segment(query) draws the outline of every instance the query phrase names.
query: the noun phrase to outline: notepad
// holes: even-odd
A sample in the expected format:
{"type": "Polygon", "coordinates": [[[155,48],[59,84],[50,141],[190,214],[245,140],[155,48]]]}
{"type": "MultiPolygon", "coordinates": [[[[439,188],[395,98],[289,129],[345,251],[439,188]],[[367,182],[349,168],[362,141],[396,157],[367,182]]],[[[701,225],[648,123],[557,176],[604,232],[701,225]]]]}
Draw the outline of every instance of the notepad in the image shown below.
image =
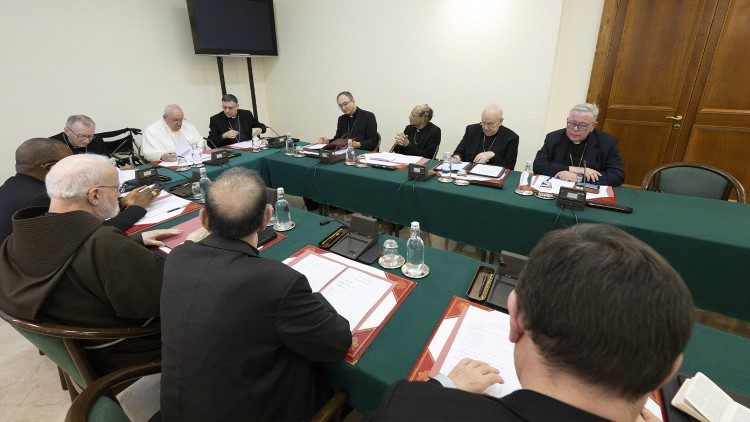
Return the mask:
{"type": "Polygon", "coordinates": [[[719,387],[699,371],[693,378],[688,379],[684,382],[671,402],[672,405],[700,421],[707,422],[750,421],[750,409],[736,402],[719,387]]]}

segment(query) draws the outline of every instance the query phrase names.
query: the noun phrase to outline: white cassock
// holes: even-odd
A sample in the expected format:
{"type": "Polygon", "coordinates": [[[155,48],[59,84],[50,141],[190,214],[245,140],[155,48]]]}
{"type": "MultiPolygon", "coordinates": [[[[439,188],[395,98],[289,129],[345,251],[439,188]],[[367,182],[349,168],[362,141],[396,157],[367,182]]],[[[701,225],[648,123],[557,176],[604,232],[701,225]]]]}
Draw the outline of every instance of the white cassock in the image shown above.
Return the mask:
{"type": "Polygon", "coordinates": [[[162,118],[152,124],[143,131],[143,140],[141,150],[142,155],[149,161],[160,161],[163,154],[175,152],[175,146],[178,140],[183,136],[189,144],[198,146],[202,149],[205,149],[206,143],[204,139],[198,131],[196,127],[187,121],[183,121],[180,131],[173,132],[166,124],[162,118]]]}

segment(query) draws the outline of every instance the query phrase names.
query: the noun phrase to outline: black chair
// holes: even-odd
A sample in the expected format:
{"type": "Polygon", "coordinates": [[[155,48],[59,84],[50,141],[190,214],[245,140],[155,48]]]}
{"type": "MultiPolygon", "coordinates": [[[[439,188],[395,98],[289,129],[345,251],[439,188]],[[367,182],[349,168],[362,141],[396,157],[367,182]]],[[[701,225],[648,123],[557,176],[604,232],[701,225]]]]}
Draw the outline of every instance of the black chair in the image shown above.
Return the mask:
{"type": "Polygon", "coordinates": [[[715,199],[728,200],[733,190],[737,191],[737,203],[746,203],[745,189],[737,179],[723,170],[707,165],[696,163],[677,162],[662,165],[650,171],[644,178],[640,189],[715,199]]]}
{"type": "MultiPolygon", "coordinates": [[[[161,363],[150,363],[133,366],[116,371],[98,379],[80,393],[69,409],[65,422],[104,422],[125,421],[129,420],[123,409],[117,401],[108,395],[111,391],[116,390],[121,384],[128,383],[144,376],[161,372],[161,363]]],[[[340,390],[334,393],[331,397],[313,416],[310,421],[323,422],[340,420],[343,407],[348,399],[348,395],[340,390]]],[[[157,414],[152,420],[159,419],[157,414]]]]}
{"type": "Polygon", "coordinates": [[[135,128],[125,128],[120,130],[98,133],[94,135],[102,138],[108,155],[118,157],[118,165],[130,164],[135,165],[145,163],[140,159],[138,146],[133,135],[140,135],[142,130],[135,128]],[[133,157],[134,162],[130,163],[130,157],[133,157]]]}

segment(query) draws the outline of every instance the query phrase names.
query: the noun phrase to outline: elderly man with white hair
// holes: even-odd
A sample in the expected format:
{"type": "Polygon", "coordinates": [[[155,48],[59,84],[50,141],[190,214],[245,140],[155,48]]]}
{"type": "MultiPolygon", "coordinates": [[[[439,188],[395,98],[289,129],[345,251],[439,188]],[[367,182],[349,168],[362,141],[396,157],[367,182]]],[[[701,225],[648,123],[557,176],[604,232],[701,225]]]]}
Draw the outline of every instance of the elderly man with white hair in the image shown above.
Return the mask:
{"type": "Polygon", "coordinates": [[[453,162],[472,162],[502,166],[513,171],[517,159],[519,136],[512,130],[502,125],[503,119],[503,112],[500,106],[496,104],[488,104],[483,110],[480,123],[468,125],[462,139],[453,154],[453,162]]]}
{"type": "MultiPolygon", "coordinates": [[[[25,319],[50,321],[74,326],[101,327],[141,326],[158,317],[164,263],[143,245],[160,245],[159,237],[178,234],[179,230],[157,230],[130,237],[118,229],[101,224],[103,220],[118,213],[118,174],[106,157],[93,154],[80,154],[63,158],[49,170],[45,179],[50,206],[22,209],[13,216],[13,232],[0,248],[0,308],[8,314],[25,319]]],[[[86,348],[86,353],[99,376],[119,368],[160,358],[160,337],[156,336],[104,343],[94,342],[86,348]]]]}
{"type": "Polygon", "coordinates": [[[184,121],[184,113],[178,105],[174,104],[170,104],[165,107],[162,119],[155,122],[143,131],[143,142],[141,151],[145,158],[150,161],[176,161],[178,157],[175,152],[177,143],[182,137],[186,140],[188,144],[196,146],[202,149],[206,149],[206,142],[195,126],[188,122],[184,121]]]}
{"type": "Polygon", "coordinates": [[[618,144],[615,137],[596,128],[599,109],[595,104],[583,103],[573,107],[569,113],[566,123],[566,128],[557,130],[547,134],[542,147],[537,153],[533,166],[534,172],[567,181],[584,181],[600,185],[619,186],[624,182],[624,168],[618,149],[618,144]]]}

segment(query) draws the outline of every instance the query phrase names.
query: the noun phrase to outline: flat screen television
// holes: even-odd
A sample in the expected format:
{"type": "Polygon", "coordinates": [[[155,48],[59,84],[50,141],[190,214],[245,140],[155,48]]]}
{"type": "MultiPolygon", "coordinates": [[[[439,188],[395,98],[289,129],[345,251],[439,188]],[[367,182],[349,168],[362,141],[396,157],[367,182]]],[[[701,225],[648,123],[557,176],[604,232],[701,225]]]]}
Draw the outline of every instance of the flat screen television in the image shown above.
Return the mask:
{"type": "Polygon", "coordinates": [[[273,0],[187,0],[187,5],[195,53],[209,55],[249,55],[278,56],[274,17],[273,0]]]}

